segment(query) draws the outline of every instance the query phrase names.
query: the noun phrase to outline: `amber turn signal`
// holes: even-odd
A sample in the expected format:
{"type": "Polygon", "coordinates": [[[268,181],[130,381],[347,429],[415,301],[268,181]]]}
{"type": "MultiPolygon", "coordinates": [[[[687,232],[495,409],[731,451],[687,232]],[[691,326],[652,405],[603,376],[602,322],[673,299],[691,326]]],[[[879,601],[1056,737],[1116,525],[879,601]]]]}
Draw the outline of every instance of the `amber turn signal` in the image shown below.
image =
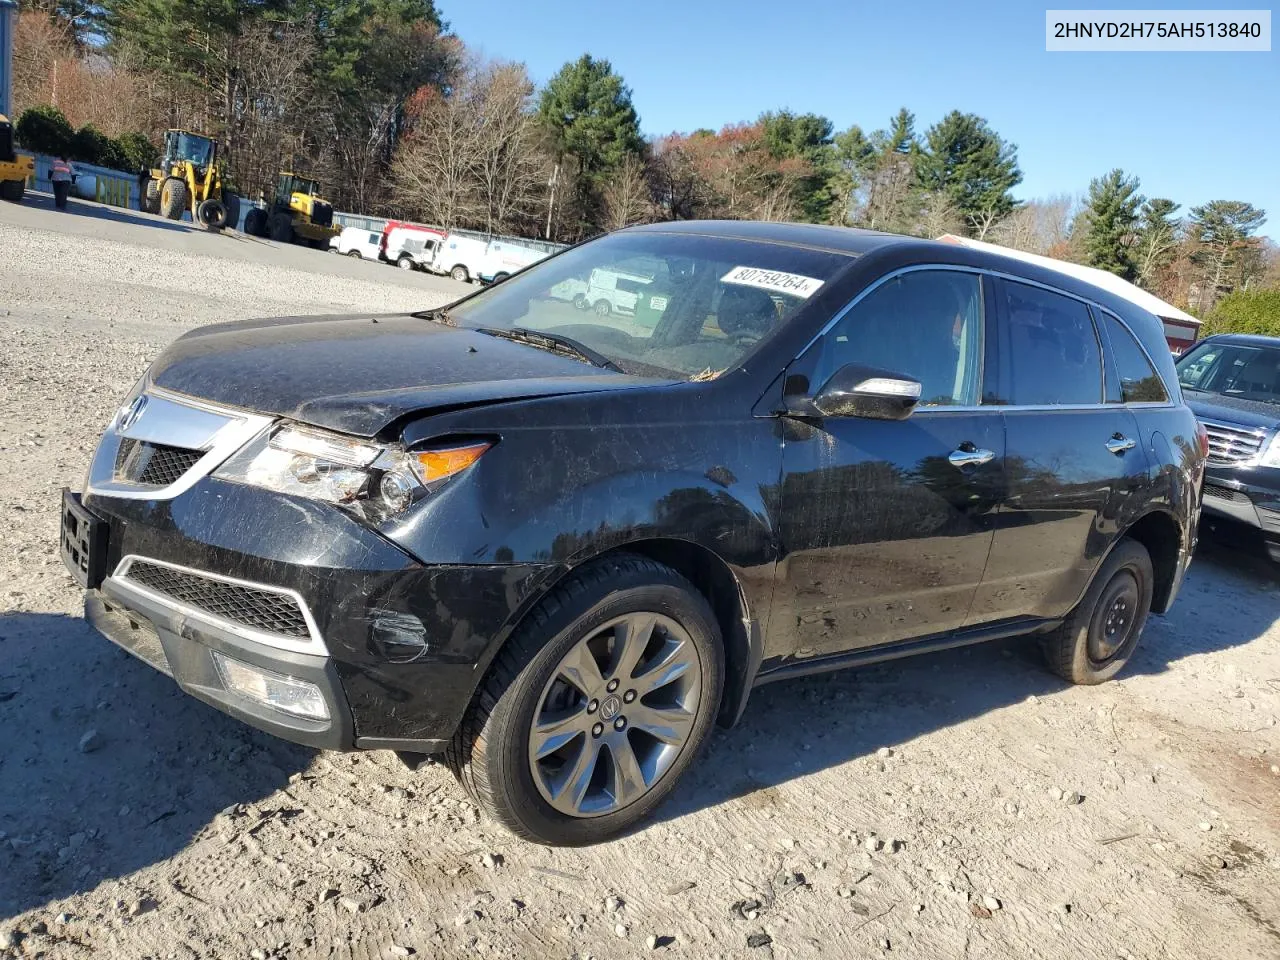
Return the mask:
{"type": "Polygon", "coordinates": [[[478,442],[470,444],[413,452],[411,456],[414,462],[415,470],[423,484],[430,484],[458,473],[478,460],[493,445],[488,442],[478,442]]]}

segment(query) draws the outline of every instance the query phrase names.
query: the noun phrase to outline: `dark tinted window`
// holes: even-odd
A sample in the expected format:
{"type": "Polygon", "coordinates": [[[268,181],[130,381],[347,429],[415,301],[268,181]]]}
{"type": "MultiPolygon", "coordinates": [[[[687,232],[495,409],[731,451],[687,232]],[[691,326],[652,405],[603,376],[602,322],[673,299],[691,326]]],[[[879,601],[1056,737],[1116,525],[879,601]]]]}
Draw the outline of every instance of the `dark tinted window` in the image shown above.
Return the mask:
{"type": "Polygon", "coordinates": [[[980,277],[975,274],[940,270],[912,271],[886,281],[857,303],[825,337],[817,380],[820,385],[843,364],[856,363],[910,376],[922,384],[920,406],[977,404],[981,375],[983,314],[980,277]]]}
{"type": "Polygon", "coordinates": [[[1111,348],[1112,359],[1120,381],[1122,402],[1165,402],[1168,398],[1164,385],[1146,355],[1127,328],[1113,316],[1102,314],[1111,348]]]}
{"type": "Polygon", "coordinates": [[[1263,402],[1280,403],[1280,349],[1228,343],[1220,341],[1208,341],[1196,347],[1178,359],[1177,366],[1179,379],[1183,386],[1192,389],[1263,402]]]}
{"type": "Polygon", "coordinates": [[[1087,307],[1082,302],[1037,287],[1006,281],[1001,285],[1005,302],[1009,339],[1010,404],[1019,405],[1094,404],[1102,401],[1102,379],[1099,345],[1087,307]]]}

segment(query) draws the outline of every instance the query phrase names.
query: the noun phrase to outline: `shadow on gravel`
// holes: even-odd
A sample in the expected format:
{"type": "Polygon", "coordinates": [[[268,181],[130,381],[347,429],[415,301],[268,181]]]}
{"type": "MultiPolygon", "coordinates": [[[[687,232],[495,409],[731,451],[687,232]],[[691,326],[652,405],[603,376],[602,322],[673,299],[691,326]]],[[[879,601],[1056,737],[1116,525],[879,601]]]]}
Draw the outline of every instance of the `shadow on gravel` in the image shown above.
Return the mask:
{"type": "MultiPolygon", "coordinates": [[[[754,690],[741,723],[730,731],[716,731],[706,753],[659,811],[658,819],[671,819],[741,797],[763,809],[778,802],[769,788],[870,754],[1027,699],[1062,691],[1068,686],[1046,670],[1034,639],[1017,638],[818,676],[774,683],[754,690]]],[[[1280,580],[1275,567],[1249,554],[1212,543],[1201,549],[1170,615],[1150,618],[1138,651],[1121,678],[1160,673],[1182,658],[1243,645],[1265,633],[1280,616],[1280,580]]]]}
{"type": "MultiPolygon", "coordinates": [[[[58,212],[64,215],[71,215],[172,231],[191,232],[197,229],[189,222],[170,221],[163,218],[120,207],[115,207],[70,197],[66,209],[58,212]]],[[[28,191],[24,198],[23,204],[40,209],[55,211],[52,195],[28,191]]]]}
{"type": "Polygon", "coordinates": [[[61,615],[0,612],[0,831],[0,920],[126,875],[178,853],[226,807],[264,799],[309,765],[316,753],[257,732],[182,693],[170,679],[110,644],[79,618],[61,615]]]}

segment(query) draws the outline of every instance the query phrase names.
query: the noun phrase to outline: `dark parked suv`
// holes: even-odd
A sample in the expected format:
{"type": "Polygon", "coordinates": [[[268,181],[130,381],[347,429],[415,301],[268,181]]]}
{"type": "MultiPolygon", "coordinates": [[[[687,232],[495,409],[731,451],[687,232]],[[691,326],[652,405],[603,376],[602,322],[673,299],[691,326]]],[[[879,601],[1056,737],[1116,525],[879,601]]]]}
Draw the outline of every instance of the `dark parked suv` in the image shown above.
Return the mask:
{"type": "Polygon", "coordinates": [[[653,810],[693,760],[712,723],[734,724],[758,684],[1016,634],[1035,638],[1063,679],[1090,684],[1112,677],[1132,655],[1149,610],[1166,611],[1177,593],[1196,539],[1205,440],[1185,403],[1157,319],[1108,293],[1051,271],[954,246],[831,227],[694,221],[629,229],[569,250],[445,308],[414,315],[282,319],[211,326],[182,336],[157,359],[106,428],[82,494],[64,493],[62,554],[87,591],[87,616],[109,638],[170,675],[187,692],[257,727],[314,747],[443,754],[481,806],[521,837],[570,845],[612,837],[653,810]],[[579,309],[583,284],[611,282],[622,291],[607,311],[579,309]]]}
{"type": "Polygon", "coordinates": [[[1265,547],[1272,559],[1280,561],[1280,428],[1280,338],[1251,335],[1233,334],[1208,337],[1177,360],[1178,375],[1189,406],[1208,430],[1209,444],[1203,506],[1209,521],[1233,534],[1248,529],[1265,547]]]}

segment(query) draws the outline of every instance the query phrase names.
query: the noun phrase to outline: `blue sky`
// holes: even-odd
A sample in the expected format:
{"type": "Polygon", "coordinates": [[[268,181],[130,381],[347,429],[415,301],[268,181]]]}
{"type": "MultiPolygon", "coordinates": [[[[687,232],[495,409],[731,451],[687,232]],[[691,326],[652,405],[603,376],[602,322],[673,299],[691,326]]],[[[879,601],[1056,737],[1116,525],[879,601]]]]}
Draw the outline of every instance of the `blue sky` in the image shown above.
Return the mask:
{"type": "MultiPolygon", "coordinates": [[[[824,114],[841,130],[855,123],[868,130],[883,126],[900,105],[914,111],[920,132],[952,109],[978,113],[1018,149],[1024,180],[1016,192],[1020,198],[1084,192],[1090,179],[1118,166],[1140,177],[1144,195],[1170,197],[1187,208],[1215,199],[1243,199],[1269,211],[1263,233],[1280,240],[1280,52],[1260,53],[1051,53],[1044,51],[1044,10],[1073,4],[910,2],[855,3],[848,0],[689,0],[496,2],[492,0],[436,0],[459,37],[488,58],[524,61],[538,84],[584,51],[609,60],[630,86],[645,134],[661,134],[754,119],[763,110],[782,108],[824,114]]],[[[1164,3],[1162,8],[1203,8],[1211,5],[1164,3]]]]}

